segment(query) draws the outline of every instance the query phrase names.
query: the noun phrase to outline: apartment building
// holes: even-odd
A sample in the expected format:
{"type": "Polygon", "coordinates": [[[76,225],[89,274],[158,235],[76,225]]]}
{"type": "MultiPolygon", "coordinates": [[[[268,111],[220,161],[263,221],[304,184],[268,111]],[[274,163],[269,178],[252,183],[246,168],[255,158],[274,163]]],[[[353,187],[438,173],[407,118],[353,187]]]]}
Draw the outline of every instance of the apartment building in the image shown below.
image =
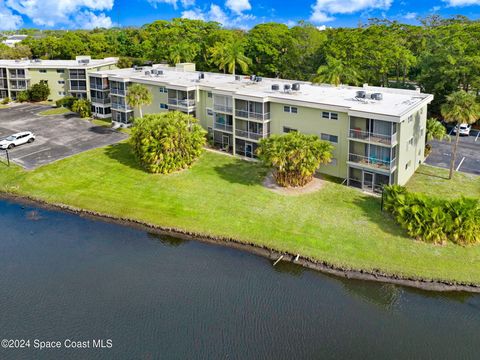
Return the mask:
{"type": "Polygon", "coordinates": [[[75,60],[0,60],[0,99],[8,97],[12,99],[16,99],[18,93],[26,90],[35,83],[46,82],[50,88],[51,92],[48,99],[57,100],[65,96],[73,96],[79,98],[89,98],[88,90],[90,87],[88,76],[90,72],[115,69],[118,58],[93,59],[89,56],[77,56],[75,60]]]}
{"type": "Polygon", "coordinates": [[[96,84],[90,91],[92,101],[97,109],[102,107],[99,117],[110,111],[114,123],[128,125],[137,114],[126,102],[125,96],[131,83],[141,83],[153,93],[153,102],[143,108],[144,114],[178,110],[195,116],[208,133],[215,146],[229,153],[247,157],[254,157],[260,140],[273,134],[280,134],[296,131],[318,135],[321,139],[331,142],[335,147],[333,161],[319,170],[323,173],[344,179],[350,185],[374,192],[379,191],[384,184],[405,184],[424,160],[426,118],[428,105],[434,96],[416,91],[373,87],[366,85],[362,87],[316,85],[312,83],[250,76],[195,72],[195,64],[186,63],[171,67],[164,65],[90,73],[89,84],[96,84]]]}

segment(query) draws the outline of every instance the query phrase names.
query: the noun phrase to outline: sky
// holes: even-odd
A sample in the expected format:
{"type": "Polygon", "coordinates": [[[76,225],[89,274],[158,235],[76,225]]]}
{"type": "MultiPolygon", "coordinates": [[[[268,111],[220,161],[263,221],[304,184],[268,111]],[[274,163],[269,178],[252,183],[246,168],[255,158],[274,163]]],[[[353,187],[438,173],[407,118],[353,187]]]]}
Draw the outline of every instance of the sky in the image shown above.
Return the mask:
{"type": "Polygon", "coordinates": [[[121,26],[138,26],[160,19],[168,20],[177,17],[217,21],[226,27],[234,27],[248,29],[259,23],[274,21],[293,26],[300,20],[305,20],[314,24],[320,28],[331,27],[354,27],[361,23],[366,23],[370,17],[385,18],[411,24],[419,23],[417,18],[436,13],[445,17],[458,14],[464,15],[472,19],[480,19],[480,0],[0,0],[0,30],[13,30],[21,28],[58,29],[70,29],[121,26]]]}

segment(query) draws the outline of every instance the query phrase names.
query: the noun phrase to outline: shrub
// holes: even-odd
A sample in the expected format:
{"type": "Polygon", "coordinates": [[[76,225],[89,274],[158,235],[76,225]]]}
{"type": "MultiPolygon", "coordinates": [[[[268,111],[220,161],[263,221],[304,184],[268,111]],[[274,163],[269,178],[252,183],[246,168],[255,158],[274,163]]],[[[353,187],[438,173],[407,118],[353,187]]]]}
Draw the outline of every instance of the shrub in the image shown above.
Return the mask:
{"type": "Polygon", "coordinates": [[[73,103],[78,99],[76,98],[71,96],[67,96],[56,101],[56,106],[59,107],[64,107],[69,109],[72,110],[73,103]]]}
{"type": "Polygon", "coordinates": [[[273,167],[274,171],[274,178],[279,185],[285,187],[296,187],[303,186],[312,180],[314,174],[321,164],[326,164],[331,161],[333,146],[328,142],[320,140],[317,135],[307,135],[296,132],[291,132],[284,135],[273,135],[267,138],[261,140],[257,153],[260,159],[269,167],[273,167]]]}
{"type": "Polygon", "coordinates": [[[45,82],[42,82],[32,85],[28,91],[29,99],[32,101],[43,101],[47,100],[49,95],[50,95],[50,90],[47,83],[45,82]]]}
{"type": "Polygon", "coordinates": [[[91,102],[85,99],[78,99],[76,100],[75,100],[72,106],[71,110],[78,113],[79,114],[81,118],[86,118],[90,117],[92,113],[91,110],[91,102]]]}
{"type": "Polygon", "coordinates": [[[384,208],[392,214],[397,222],[405,229],[409,235],[419,240],[431,243],[440,244],[450,241],[456,244],[463,245],[474,244],[480,242],[480,199],[461,198],[452,200],[447,200],[430,197],[421,194],[409,193],[404,186],[385,186],[384,199],[384,208]]]}
{"type": "Polygon", "coordinates": [[[11,101],[12,100],[8,97],[7,97],[2,100],[2,104],[5,105],[9,104],[11,101]]]}
{"type": "Polygon", "coordinates": [[[186,168],[192,165],[202,152],[206,140],[205,136],[206,132],[197,122],[197,120],[190,115],[175,111],[159,114],[150,114],[140,119],[136,119],[132,130],[131,141],[134,153],[141,165],[149,172],[166,174],[186,168]]]}
{"type": "Polygon", "coordinates": [[[17,101],[22,103],[25,102],[29,101],[29,96],[27,91],[22,91],[17,94],[16,99],[17,101]]]}

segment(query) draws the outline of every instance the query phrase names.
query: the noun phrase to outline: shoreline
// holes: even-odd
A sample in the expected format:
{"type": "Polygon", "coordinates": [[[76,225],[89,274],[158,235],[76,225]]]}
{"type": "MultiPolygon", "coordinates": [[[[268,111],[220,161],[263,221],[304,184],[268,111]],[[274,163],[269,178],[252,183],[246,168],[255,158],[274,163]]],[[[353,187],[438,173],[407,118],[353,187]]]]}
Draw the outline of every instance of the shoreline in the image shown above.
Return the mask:
{"type": "Polygon", "coordinates": [[[90,210],[82,209],[63,204],[52,203],[31,197],[3,192],[0,192],[0,199],[26,205],[33,206],[49,210],[62,211],[83,217],[131,227],[164,235],[168,235],[188,240],[192,240],[229,247],[248,252],[275,261],[283,255],[282,261],[287,261],[315,271],[342,278],[386,283],[428,291],[443,292],[459,292],[480,293],[480,285],[437,280],[407,277],[375,271],[369,271],[358,269],[350,269],[333,265],[326,262],[287,252],[282,252],[278,250],[228,237],[217,237],[183,230],[176,228],[164,227],[133,219],[119,217],[90,210]]]}

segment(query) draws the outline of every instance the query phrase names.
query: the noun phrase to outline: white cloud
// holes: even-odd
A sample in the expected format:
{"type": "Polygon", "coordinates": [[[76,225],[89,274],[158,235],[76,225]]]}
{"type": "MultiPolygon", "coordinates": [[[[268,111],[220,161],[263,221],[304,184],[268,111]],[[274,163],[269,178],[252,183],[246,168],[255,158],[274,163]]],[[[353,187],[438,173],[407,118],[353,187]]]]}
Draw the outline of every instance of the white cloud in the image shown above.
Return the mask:
{"type": "Polygon", "coordinates": [[[327,29],[326,25],[322,25],[315,27],[320,31],[325,31],[327,29]]]}
{"type": "Polygon", "coordinates": [[[98,15],[90,11],[82,11],[75,16],[75,22],[78,28],[85,29],[104,28],[108,28],[112,27],[112,22],[111,18],[102,13],[98,15]]]}
{"type": "Polygon", "coordinates": [[[30,18],[34,24],[41,26],[53,27],[59,24],[66,24],[70,26],[73,24],[78,25],[75,17],[79,17],[85,21],[87,25],[91,25],[95,23],[106,25],[109,23],[111,27],[111,19],[102,12],[111,10],[113,7],[114,0],[6,0],[6,5],[21,14],[30,18]],[[94,11],[100,12],[101,13],[95,14],[94,11]]]}
{"type": "Polygon", "coordinates": [[[2,0],[0,0],[0,30],[12,30],[17,29],[22,25],[23,21],[21,16],[13,14],[11,10],[7,8],[2,0]]]}
{"type": "Polygon", "coordinates": [[[442,0],[449,6],[454,7],[461,6],[465,6],[480,5],[480,0],[442,0]]]}
{"type": "Polygon", "coordinates": [[[203,11],[199,8],[195,8],[188,10],[182,11],[182,18],[186,18],[194,20],[213,21],[220,23],[223,26],[235,27],[243,29],[247,29],[250,27],[246,24],[250,21],[255,19],[255,16],[250,14],[229,14],[225,11],[218,5],[212,3],[208,10],[203,11]]]}
{"type": "Polygon", "coordinates": [[[171,5],[176,9],[177,9],[179,1],[183,8],[185,8],[190,7],[195,5],[195,0],[147,0],[152,6],[156,8],[158,4],[167,4],[171,5]]]}
{"type": "Polygon", "coordinates": [[[228,16],[219,6],[215,4],[211,4],[210,9],[208,15],[208,19],[211,21],[219,22],[220,24],[224,25],[228,23],[228,16]]]}
{"type": "Polygon", "coordinates": [[[315,4],[312,7],[312,12],[310,20],[315,23],[331,21],[335,19],[333,15],[338,14],[349,14],[364,10],[381,9],[388,10],[392,4],[393,0],[317,0],[315,4]]]}
{"type": "Polygon", "coordinates": [[[403,17],[408,20],[411,20],[417,18],[418,14],[414,12],[410,12],[406,13],[403,17]]]}
{"type": "Polygon", "coordinates": [[[205,15],[200,9],[196,8],[195,9],[187,10],[183,11],[181,17],[193,20],[201,20],[206,21],[206,19],[205,15]]]}
{"type": "Polygon", "coordinates": [[[244,11],[251,10],[251,5],[249,1],[250,0],[227,0],[225,4],[225,6],[231,10],[233,12],[237,14],[241,14],[244,11]]]}

